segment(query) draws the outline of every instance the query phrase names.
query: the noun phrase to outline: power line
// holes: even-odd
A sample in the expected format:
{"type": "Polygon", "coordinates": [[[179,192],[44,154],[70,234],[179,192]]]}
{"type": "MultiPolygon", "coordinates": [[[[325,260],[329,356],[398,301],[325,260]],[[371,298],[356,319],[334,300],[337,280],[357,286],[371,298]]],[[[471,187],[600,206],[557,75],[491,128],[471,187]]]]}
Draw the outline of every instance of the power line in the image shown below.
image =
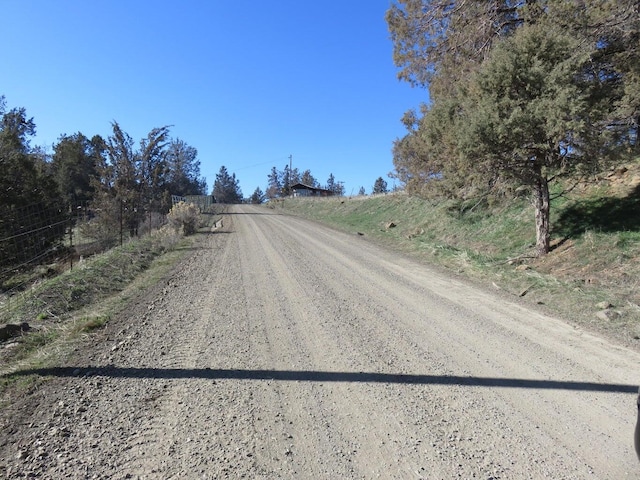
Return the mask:
{"type": "Polygon", "coordinates": [[[270,164],[272,165],[277,161],[281,161],[282,159],[278,158],[280,159],[274,160],[272,160],[252,165],[240,167],[238,168],[233,168],[232,170],[236,172],[240,170],[242,170],[270,164]]]}

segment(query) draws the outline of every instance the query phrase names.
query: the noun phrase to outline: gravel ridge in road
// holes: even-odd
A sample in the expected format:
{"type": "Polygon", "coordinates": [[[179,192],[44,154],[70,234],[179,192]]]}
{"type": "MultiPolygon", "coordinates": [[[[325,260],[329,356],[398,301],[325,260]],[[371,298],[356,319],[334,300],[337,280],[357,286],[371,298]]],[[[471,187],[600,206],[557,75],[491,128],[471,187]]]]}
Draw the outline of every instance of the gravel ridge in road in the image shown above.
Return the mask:
{"type": "Polygon", "coordinates": [[[492,295],[366,241],[361,236],[342,234],[305,220],[256,206],[233,206],[224,217],[224,228],[203,236],[195,252],[69,360],[69,364],[46,371],[54,378],[0,413],[0,474],[8,478],[217,478],[358,478],[607,479],[638,478],[640,470],[631,442],[636,416],[634,388],[640,355],[567,324],[492,295]]]}

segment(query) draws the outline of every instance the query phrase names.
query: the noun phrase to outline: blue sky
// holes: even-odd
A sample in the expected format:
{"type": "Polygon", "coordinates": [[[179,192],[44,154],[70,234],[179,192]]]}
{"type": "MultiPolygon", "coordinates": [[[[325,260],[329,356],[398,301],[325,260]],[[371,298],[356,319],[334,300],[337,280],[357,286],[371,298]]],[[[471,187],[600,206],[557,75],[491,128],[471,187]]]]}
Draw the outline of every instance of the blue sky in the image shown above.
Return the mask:
{"type": "Polygon", "coordinates": [[[346,194],[356,194],[362,185],[368,193],[379,175],[393,185],[387,174],[393,170],[391,142],[406,133],[400,119],[404,112],[428,100],[428,93],[397,80],[388,31],[384,18],[390,0],[153,0],[0,0],[4,46],[0,69],[0,95],[5,95],[8,108],[24,107],[36,123],[37,135],[30,144],[51,147],[62,134],[109,135],[114,120],[138,142],[153,128],[171,124],[171,137],[183,140],[198,150],[202,176],[206,176],[209,191],[222,164],[238,177],[244,196],[249,196],[257,186],[265,190],[270,167],[284,168],[292,154],[294,168],[307,169],[324,185],[330,173],[345,184],[346,194]]]}

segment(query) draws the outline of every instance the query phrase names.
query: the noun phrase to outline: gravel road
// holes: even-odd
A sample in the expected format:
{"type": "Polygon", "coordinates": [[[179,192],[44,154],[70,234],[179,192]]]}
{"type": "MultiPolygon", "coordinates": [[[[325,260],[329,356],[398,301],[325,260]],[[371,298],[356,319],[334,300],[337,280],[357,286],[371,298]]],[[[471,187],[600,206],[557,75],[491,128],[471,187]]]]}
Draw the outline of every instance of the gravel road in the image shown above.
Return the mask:
{"type": "Polygon", "coordinates": [[[130,308],[73,354],[68,364],[35,372],[53,378],[0,413],[0,475],[7,478],[212,479],[222,478],[431,479],[607,479],[640,478],[640,465],[633,450],[639,354],[489,292],[482,291],[407,258],[375,246],[362,236],[339,233],[305,220],[256,206],[233,206],[223,217],[223,227],[202,237],[193,252],[163,281],[134,302],[130,308]]]}

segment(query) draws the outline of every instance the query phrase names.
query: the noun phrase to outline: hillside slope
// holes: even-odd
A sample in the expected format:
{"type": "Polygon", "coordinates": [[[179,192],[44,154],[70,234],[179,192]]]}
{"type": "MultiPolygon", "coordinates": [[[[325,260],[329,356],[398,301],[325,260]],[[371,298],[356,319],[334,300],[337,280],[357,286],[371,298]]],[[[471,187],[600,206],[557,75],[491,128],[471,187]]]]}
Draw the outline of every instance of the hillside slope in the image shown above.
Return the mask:
{"type": "Polygon", "coordinates": [[[533,209],[523,197],[510,198],[492,205],[466,205],[458,202],[425,200],[398,193],[372,197],[300,198],[270,202],[272,207],[321,222],[346,232],[363,234],[375,241],[479,282],[487,288],[499,289],[540,308],[559,314],[567,320],[595,330],[635,348],[640,348],[640,163],[634,163],[602,175],[595,184],[580,185],[569,193],[554,199],[552,206],[552,252],[544,258],[533,258],[535,238],[533,209]]]}

